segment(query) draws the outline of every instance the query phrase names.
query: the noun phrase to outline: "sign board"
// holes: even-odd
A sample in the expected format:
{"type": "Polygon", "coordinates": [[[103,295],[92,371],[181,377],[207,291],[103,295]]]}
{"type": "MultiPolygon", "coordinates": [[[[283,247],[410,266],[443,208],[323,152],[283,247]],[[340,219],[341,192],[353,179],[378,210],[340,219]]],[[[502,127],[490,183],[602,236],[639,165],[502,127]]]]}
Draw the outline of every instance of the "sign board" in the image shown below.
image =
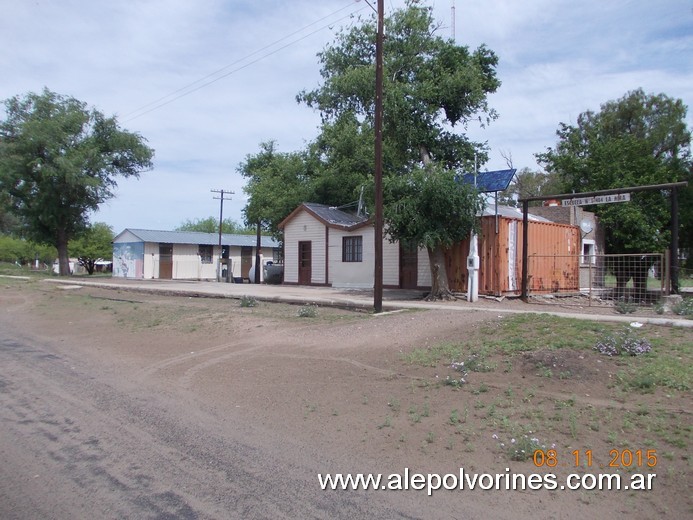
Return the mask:
{"type": "Polygon", "coordinates": [[[599,196],[580,198],[564,199],[560,202],[562,206],[580,206],[596,204],[613,203],[630,201],[631,197],[630,193],[622,193],[624,194],[603,195],[599,196]]]}

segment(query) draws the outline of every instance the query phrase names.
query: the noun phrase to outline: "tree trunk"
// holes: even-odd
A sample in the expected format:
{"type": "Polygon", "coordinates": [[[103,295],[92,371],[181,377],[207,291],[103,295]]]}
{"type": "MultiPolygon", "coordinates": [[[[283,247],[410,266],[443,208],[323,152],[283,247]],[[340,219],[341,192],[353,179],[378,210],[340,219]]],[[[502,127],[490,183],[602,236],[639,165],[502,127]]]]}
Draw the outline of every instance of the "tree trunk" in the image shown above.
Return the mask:
{"type": "Polygon", "coordinates": [[[84,267],[87,271],[89,275],[93,275],[95,268],[96,259],[87,257],[79,257],[78,260],[80,265],[84,267]]]}
{"type": "Polygon", "coordinates": [[[68,247],[68,242],[67,233],[63,229],[57,230],[56,245],[58,253],[59,267],[59,276],[70,276],[69,260],[68,247]]]}
{"type": "Polygon", "coordinates": [[[427,248],[431,273],[431,291],[426,299],[429,300],[453,300],[455,298],[449,288],[444,252],[442,247],[439,245],[434,248],[427,248]]]}
{"type": "Polygon", "coordinates": [[[423,145],[419,147],[421,159],[424,165],[427,166],[432,162],[428,149],[423,145]]]}

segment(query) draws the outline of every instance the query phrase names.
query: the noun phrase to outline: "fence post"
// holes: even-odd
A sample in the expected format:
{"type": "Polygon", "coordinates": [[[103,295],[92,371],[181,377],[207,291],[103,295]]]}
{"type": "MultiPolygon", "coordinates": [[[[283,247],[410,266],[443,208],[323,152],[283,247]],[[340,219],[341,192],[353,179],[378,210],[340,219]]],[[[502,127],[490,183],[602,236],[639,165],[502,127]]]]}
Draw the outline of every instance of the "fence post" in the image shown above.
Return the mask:
{"type": "Polygon", "coordinates": [[[679,229],[677,188],[673,187],[670,194],[671,204],[671,237],[670,272],[670,279],[671,291],[675,294],[679,294],[678,265],[679,229]]]}
{"type": "Polygon", "coordinates": [[[592,269],[592,255],[590,255],[588,259],[588,306],[591,307],[592,301],[593,276],[592,269]]]}
{"type": "Polygon", "coordinates": [[[529,201],[525,200],[523,203],[523,238],[522,245],[523,249],[522,256],[522,269],[521,292],[521,298],[524,302],[528,302],[528,215],[529,201]]]}

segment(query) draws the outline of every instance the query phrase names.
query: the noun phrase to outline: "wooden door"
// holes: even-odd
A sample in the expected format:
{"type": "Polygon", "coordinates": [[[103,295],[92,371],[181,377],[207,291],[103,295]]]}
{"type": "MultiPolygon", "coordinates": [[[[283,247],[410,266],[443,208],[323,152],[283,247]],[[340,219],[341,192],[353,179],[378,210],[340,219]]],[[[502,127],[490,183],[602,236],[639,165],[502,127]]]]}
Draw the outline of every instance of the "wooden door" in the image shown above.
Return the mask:
{"type": "Polygon", "coordinates": [[[244,279],[249,279],[249,274],[253,261],[253,247],[249,246],[241,246],[241,277],[244,279]]]}
{"type": "Polygon", "coordinates": [[[400,282],[399,286],[403,289],[416,289],[418,284],[418,248],[415,246],[405,246],[400,243],[400,264],[399,266],[400,270],[399,274],[400,282]]]}
{"type": "Polygon", "coordinates": [[[299,285],[310,285],[312,280],[312,250],[310,241],[300,241],[298,244],[298,281],[299,285]]]}
{"type": "Polygon", "coordinates": [[[165,244],[163,243],[159,245],[159,279],[172,279],[173,257],[173,244],[165,244]]]}

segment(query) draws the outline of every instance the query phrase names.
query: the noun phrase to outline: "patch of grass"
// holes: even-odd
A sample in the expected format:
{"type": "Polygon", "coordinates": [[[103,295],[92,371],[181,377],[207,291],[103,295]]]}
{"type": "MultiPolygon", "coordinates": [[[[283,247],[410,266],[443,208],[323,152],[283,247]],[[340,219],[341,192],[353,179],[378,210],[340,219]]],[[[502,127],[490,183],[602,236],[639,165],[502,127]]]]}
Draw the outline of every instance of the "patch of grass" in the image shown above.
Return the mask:
{"type": "Polygon", "coordinates": [[[457,409],[453,409],[455,410],[452,410],[449,416],[449,423],[453,425],[455,425],[459,423],[460,422],[459,417],[459,413],[457,409]]]}
{"type": "Polygon", "coordinates": [[[673,305],[672,308],[672,312],[677,315],[686,317],[693,318],[693,298],[684,297],[681,302],[673,305]]]}
{"type": "Polygon", "coordinates": [[[378,424],[378,429],[388,428],[392,427],[392,420],[390,416],[388,415],[386,415],[386,416],[383,423],[379,425],[378,424]]]}
{"type": "Polygon", "coordinates": [[[430,413],[429,406],[425,403],[422,407],[418,407],[413,405],[409,408],[409,412],[408,413],[411,421],[415,424],[421,422],[422,418],[429,417],[430,413]]]}
{"type": "Polygon", "coordinates": [[[615,303],[614,308],[618,313],[623,314],[627,314],[634,313],[637,309],[637,304],[626,300],[620,300],[615,303]]]}
{"type": "Polygon", "coordinates": [[[257,306],[258,302],[255,297],[244,295],[240,298],[239,306],[243,308],[252,308],[257,306]]]}
{"type": "Polygon", "coordinates": [[[387,404],[390,409],[396,414],[400,411],[401,406],[399,400],[393,398],[389,400],[387,404]]]}
{"type": "Polygon", "coordinates": [[[443,344],[422,348],[416,348],[410,352],[402,356],[403,361],[409,364],[430,367],[438,366],[441,362],[448,365],[464,357],[465,348],[460,344],[443,343],[443,344]]]}
{"type": "Polygon", "coordinates": [[[617,380],[624,390],[637,390],[645,392],[652,392],[658,387],[681,391],[690,391],[692,383],[693,369],[690,362],[685,363],[678,357],[659,352],[655,354],[629,359],[628,367],[617,374],[617,380]]]}
{"type": "Polygon", "coordinates": [[[466,358],[464,365],[467,371],[484,373],[487,372],[491,372],[495,370],[497,365],[494,363],[489,361],[487,352],[484,349],[483,351],[473,352],[466,358]]]}
{"type": "Polygon", "coordinates": [[[307,305],[300,307],[297,312],[297,316],[301,318],[316,318],[318,315],[318,306],[315,304],[307,304],[307,305]]]}

